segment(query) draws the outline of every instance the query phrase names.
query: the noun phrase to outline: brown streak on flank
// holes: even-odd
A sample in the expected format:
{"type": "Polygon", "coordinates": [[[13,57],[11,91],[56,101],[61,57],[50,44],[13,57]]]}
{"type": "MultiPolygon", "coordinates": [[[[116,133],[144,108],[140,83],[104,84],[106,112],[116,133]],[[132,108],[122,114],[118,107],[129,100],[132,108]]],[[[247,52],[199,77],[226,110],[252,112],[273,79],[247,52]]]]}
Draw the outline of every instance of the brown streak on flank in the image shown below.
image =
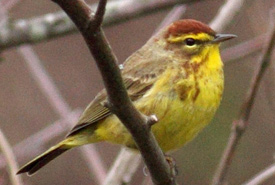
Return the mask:
{"type": "Polygon", "coordinates": [[[203,73],[200,73],[198,72],[200,67],[201,66],[207,61],[209,60],[209,53],[207,53],[207,54],[203,60],[199,63],[195,62],[190,64],[192,65],[191,66],[194,72],[195,82],[196,80],[195,87],[196,91],[193,97],[193,102],[195,102],[197,98],[200,93],[200,89],[198,83],[198,79],[201,79],[203,77],[203,73]]]}
{"type": "Polygon", "coordinates": [[[194,33],[194,34],[201,33],[206,33],[210,35],[215,36],[216,32],[210,28],[210,27],[203,23],[192,19],[186,19],[184,20],[180,20],[176,22],[175,22],[169,26],[168,31],[166,37],[167,39],[170,35],[174,36],[178,36],[183,34],[194,33]]]}
{"type": "Polygon", "coordinates": [[[200,93],[200,89],[196,80],[195,90],[196,89],[195,95],[192,97],[193,102],[195,102],[197,98],[200,93]]]}
{"type": "MultiPolygon", "coordinates": [[[[194,71],[195,84],[194,89],[195,87],[195,93],[192,98],[194,104],[194,102],[195,102],[197,98],[200,93],[200,90],[198,82],[198,76],[197,78],[198,72],[196,72],[194,71]]],[[[198,67],[200,66],[199,64],[198,67]]]]}
{"type": "Polygon", "coordinates": [[[191,63],[192,68],[195,74],[197,73],[202,63],[193,62],[195,63],[191,63]]]}
{"type": "MultiPolygon", "coordinates": [[[[195,85],[192,87],[195,88],[195,92],[193,96],[192,97],[193,102],[195,102],[197,99],[200,93],[200,88],[198,83],[198,79],[200,79],[203,77],[203,73],[199,73],[199,70],[201,66],[209,60],[209,54],[208,52],[204,59],[200,62],[193,61],[192,63],[188,62],[188,61],[181,64],[181,67],[185,69],[186,73],[186,77],[187,79],[191,72],[192,73],[194,74],[195,81],[195,85]]],[[[187,97],[188,92],[191,90],[191,87],[185,87],[184,90],[176,89],[176,90],[178,93],[179,97],[181,101],[184,101],[187,97]]],[[[190,60],[192,60],[191,58],[190,60]]]]}
{"type": "Polygon", "coordinates": [[[191,67],[192,67],[195,74],[199,71],[200,66],[202,66],[205,62],[209,60],[209,54],[208,52],[204,59],[203,58],[201,62],[197,62],[195,61],[191,63],[191,67]]]}
{"type": "MultiPolygon", "coordinates": [[[[191,90],[192,90],[193,85],[184,83],[183,84],[181,80],[185,81],[183,79],[183,77],[179,70],[176,75],[175,75],[173,79],[173,83],[177,85],[174,86],[174,90],[181,101],[183,101],[187,98],[190,91],[191,90]]],[[[188,78],[190,71],[191,73],[190,69],[186,69],[189,67],[190,67],[187,61],[186,64],[185,69],[184,69],[186,73],[184,78],[188,78]]],[[[180,67],[184,67],[182,64],[180,67]]]]}
{"type": "Polygon", "coordinates": [[[192,86],[189,86],[182,89],[178,88],[176,90],[179,97],[181,101],[184,101],[188,96],[188,94],[192,88],[192,86]]]}
{"type": "Polygon", "coordinates": [[[190,63],[188,61],[183,63],[180,65],[183,69],[184,67],[184,69],[186,73],[186,78],[188,78],[191,72],[191,70],[190,72],[191,67],[190,63]]]}
{"type": "Polygon", "coordinates": [[[191,67],[189,62],[187,61],[188,62],[184,62],[182,65],[183,68],[187,70],[189,70],[191,67]]]}

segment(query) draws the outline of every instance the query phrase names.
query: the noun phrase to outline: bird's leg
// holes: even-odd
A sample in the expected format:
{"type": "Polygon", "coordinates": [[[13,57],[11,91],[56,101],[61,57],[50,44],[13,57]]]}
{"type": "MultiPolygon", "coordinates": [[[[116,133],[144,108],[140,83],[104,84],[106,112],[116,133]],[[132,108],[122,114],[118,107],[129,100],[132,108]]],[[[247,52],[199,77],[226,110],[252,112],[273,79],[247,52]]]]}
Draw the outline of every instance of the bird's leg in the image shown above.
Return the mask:
{"type": "Polygon", "coordinates": [[[163,155],[165,156],[167,163],[168,161],[168,165],[169,164],[172,176],[174,177],[178,175],[178,170],[176,164],[176,162],[174,158],[166,154],[163,155]]]}
{"type": "MultiPolygon", "coordinates": [[[[169,164],[172,177],[176,177],[178,174],[178,170],[176,164],[176,162],[174,158],[166,154],[164,154],[165,158],[168,163],[169,164]]],[[[148,176],[149,172],[148,174],[148,170],[146,166],[144,166],[143,170],[143,174],[146,176],[148,176]]]]}

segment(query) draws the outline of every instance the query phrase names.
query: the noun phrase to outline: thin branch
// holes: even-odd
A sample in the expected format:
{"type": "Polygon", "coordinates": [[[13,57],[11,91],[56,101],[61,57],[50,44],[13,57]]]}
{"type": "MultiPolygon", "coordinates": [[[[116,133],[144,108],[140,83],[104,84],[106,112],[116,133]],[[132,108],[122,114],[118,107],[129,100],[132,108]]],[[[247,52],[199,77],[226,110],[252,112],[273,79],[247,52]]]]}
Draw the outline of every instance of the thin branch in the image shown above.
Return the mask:
{"type": "MultiPolygon", "coordinates": [[[[33,49],[29,46],[23,46],[18,48],[19,53],[23,56],[27,65],[33,77],[48,100],[49,102],[62,119],[67,120],[68,125],[66,125],[69,130],[76,122],[78,118],[72,119],[67,117],[72,110],[71,109],[61,94],[53,81],[50,76],[44,68],[39,58],[35,53],[33,49]]],[[[80,148],[81,153],[86,161],[89,168],[95,175],[96,179],[101,183],[104,181],[106,174],[104,166],[99,154],[98,154],[94,145],[91,145],[80,148]]]]}
{"type": "Polygon", "coordinates": [[[167,26],[173,22],[180,19],[186,11],[186,5],[177,5],[173,7],[173,8],[166,16],[155,30],[155,34],[156,33],[163,28],[167,26]]]}
{"type": "Polygon", "coordinates": [[[134,152],[127,149],[123,148],[118,155],[117,158],[114,163],[110,170],[106,179],[103,185],[121,185],[121,184],[125,185],[131,182],[132,177],[134,173],[137,169],[141,161],[141,159],[139,155],[135,152],[134,154],[134,152]]]}
{"type": "Polygon", "coordinates": [[[262,49],[266,39],[267,35],[268,34],[263,34],[261,35],[256,37],[249,40],[228,48],[226,48],[220,52],[225,63],[226,64],[231,63],[234,59],[236,62],[236,60],[244,57],[251,54],[261,50],[262,49]]]}
{"type": "Polygon", "coordinates": [[[272,165],[268,167],[264,170],[258,174],[250,180],[247,182],[242,185],[257,185],[261,184],[267,180],[271,177],[275,175],[275,164],[272,164],[272,165]]]}
{"type": "Polygon", "coordinates": [[[94,21],[91,21],[95,24],[97,25],[94,27],[98,27],[98,29],[101,25],[102,24],[104,15],[106,10],[105,8],[107,4],[107,0],[103,0],[99,1],[97,10],[94,17],[94,21]]]}
{"type": "Polygon", "coordinates": [[[226,177],[229,167],[230,166],[237,146],[240,140],[248,125],[248,121],[253,106],[257,91],[258,91],[260,83],[265,72],[271,61],[271,54],[274,48],[275,44],[275,24],[273,14],[270,22],[269,35],[265,38],[267,39],[265,45],[263,52],[259,60],[259,64],[252,79],[251,84],[244,101],[241,107],[240,112],[237,118],[237,120],[232,123],[232,130],[225,150],[215,175],[212,182],[213,185],[221,185],[224,181],[226,177]]]}
{"type": "Polygon", "coordinates": [[[61,117],[65,117],[65,115],[68,115],[70,108],[63,97],[61,95],[53,80],[43,66],[42,60],[41,62],[39,58],[39,57],[30,46],[23,46],[19,48],[18,47],[18,51],[24,59],[31,74],[41,90],[48,100],[48,101],[52,107],[61,117]]]}
{"type": "MultiPolygon", "coordinates": [[[[140,160],[135,161],[134,165],[133,166],[133,162],[137,157],[134,160],[132,156],[127,150],[123,149],[122,149],[110,170],[104,183],[104,185],[120,185],[129,183],[134,173],[130,173],[131,170],[124,170],[129,168],[133,170],[137,170],[137,167],[140,162],[140,160]],[[126,179],[128,179],[126,183],[126,179]]],[[[185,13],[186,9],[186,5],[177,5],[170,11],[160,24],[155,30],[155,33],[159,31],[162,28],[167,26],[171,23],[179,19],[185,13]]]]}
{"type": "MultiPolygon", "coordinates": [[[[75,109],[70,114],[66,116],[66,119],[61,119],[53,123],[31,136],[30,136],[14,146],[13,145],[14,150],[19,162],[24,159],[28,156],[34,156],[39,153],[43,152],[44,148],[43,145],[56,137],[61,136],[59,135],[64,134],[67,122],[67,117],[70,120],[76,120],[79,116],[82,111],[81,109],[75,109]],[[36,144],[32,145],[28,144],[36,140],[36,144]],[[29,151],[24,150],[27,146],[29,151]]],[[[227,48],[222,51],[222,55],[226,65],[231,61],[239,58],[244,57],[261,49],[267,35],[268,34],[264,34],[257,37],[237,45],[227,48]]],[[[4,156],[0,156],[0,170],[6,166],[6,161],[4,160],[4,156]]],[[[170,20],[170,16],[179,11],[178,6],[173,9],[174,10],[177,12],[172,11],[171,11],[164,20],[170,20]]],[[[119,156],[118,155],[117,159],[123,159],[125,164],[126,158],[127,157],[119,156]]],[[[128,165],[132,165],[132,158],[129,158],[128,165]]],[[[164,26],[157,28],[156,31],[168,24],[163,22],[164,26]]],[[[178,19],[177,15],[176,18],[168,22],[172,22],[178,19]]],[[[115,173],[113,178],[117,178],[118,173],[115,173]]],[[[115,168],[110,171],[114,171],[119,172],[115,168]]],[[[107,179],[111,179],[110,175],[109,173],[107,179]]],[[[115,163],[120,163],[116,161],[115,163]]],[[[119,153],[122,154],[124,153],[119,153]]],[[[120,184],[122,183],[117,183],[120,184]]]]}
{"type": "MultiPolygon", "coordinates": [[[[42,145],[48,142],[52,139],[64,133],[65,132],[64,125],[66,124],[66,120],[62,119],[61,120],[54,122],[44,129],[22,141],[14,146],[14,150],[19,161],[23,160],[27,156],[32,156],[36,155],[44,150],[44,148],[42,145]],[[31,146],[29,145],[30,141],[36,141],[37,144],[31,146]],[[24,149],[24,153],[22,149],[26,148],[28,146],[28,153],[24,149]],[[47,134],[51,132],[51,135],[47,134]],[[40,146],[38,145],[43,144],[40,146]]],[[[227,48],[222,51],[222,55],[224,60],[226,64],[232,60],[236,60],[237,59],[245,56],[261,49],[265,39],[265,38],[268,35],[264,34],[250,40],[234,46],[227,48]]],[[[167,23],[173,22],[181,17],[180,13],[184,13],[185,5],[177,6],[169,13],[156,30],[158,30],[163,27],[167,25],[167,23]]],[[[65,117],[72,117],[73,121],[78,118],[81,110],[76,110],[71,113],[73,115],[68,115],[65,117]]],[[[5,168],[6,162],[2,156],[0,156],[0,169],[5,168]]],[[[119,156],[116,158],[125,160],[127,159],[122,156],[119,156]]],[[[131,157],[128,161],[128,165],[132,164],[131,157]]],[[[111,179],[110,175],[109,173],[107,179],[111,179]]],[[[117,178],[117,173],[116,174],[113,178],[117,178]]],[[[112,170],[117,172],[117,170],[115,169],[112,170]]],[[[120,184],[122,183],[117,183],[120,184]]]]}
{"type": "MultiPolygon", "coordinates": [[[[47,72],[44,68],[39,58],[35,53],[33,49],[30,46],[18,47],[18,52],[23,56],[29,68],[31,73],[38,84],[42,91],[48,99],[50,103],[56,111],[60,116],[62,118],[67,119],[69,124],[74,125],[77,120],[71,120],[66,116],[70,114],[71,110],[69,106],[65,101],[47,72]]],[[[87,146],[81,148],[82,154],[87,161],[87,164],[90,170],[94,172],[96,178],[99,182],[103,182],[105,178],[106,173],[101,159],[94,146],[87,146]],[[93,159],[90,157],[93,156],[93,159]]],[[[1,18],[5,20],[7,19],[6,12],[0,5],[1,18]]]]}
{"type": "MultiPolygon", "coordinates": [[[[66,119],[61,119],[51,124],[50,124],[45,128],[28,137],[15,145],[13,148],[15,154],[19,162],[26,158],[30,156],[34,156],[45,151],[45,149],[44,145],[53,139],[59,136],[65,132],[68,128],[67,123],[68,125],[68,120],[77,120],[83,110],[81,109],[75,109],[68,115],[67,115],[66,119]],[[25,149],[28,148],[28,150],[25,149]]],[[[0,155],[0,169],[4,168],[6,165],[6,161],[4,158],[4,156],[0,155]]]]}
{"type": "MultiPolygon", "coordinates": [[[[23,140],[14,146],[13,145],[13,149],[17,157],[19,162],[26,158],[28,156],[34,156],[41,152],[45,149],[43,145],[49,142],[56,137],[60,136],[62,134],[66,131],[67,118],[70,120],[76,120],[80,115],[82,111],[81,109],[77,109],[72,111],[69,115],[66,116],[66,119],[61,119],[50,124],[45,128],[23,140]],[[30,145],[29,144],[34,141],[36,141],[36,144],[30,145]],[[28,147],[27,153],[25,148],[28,147]]],[[[227,48],[222,51],[222,57],[226,65],[232,61],[246,56],[260,50],[264,43],[267,34],[264,34],[257,37],[237,45],[227,48]]],[[[117,158],[118,159],[121,159],[126,163],[125,161],[129,161],[127,166],[132,166],[132,158],[127,158],[128,154],[123,154],[127,152],[121,152],[117,158]]],[[[114,173],[108,174],[104,183],[106,184],[107,178],[109,182],[109,179],[116,178],[117,180],[117,176],[123,176],[123,174],[120,174],[116,168],[112,168],[110,171],[117,171],[114,173]]],[[[6,166],[6,162],[4,156],[0,155],[0,170],[6,166]]],[[[169,16],[179,11],[178,6],[173,9],[177,11],[175,12],[171,11],[167,17],[163,20],[170,20],[169,16]]],[[[158,30],[168,24],[164,22],[164,26],[155,29],[158,30]]],[[[172,22],[178,19],[177,15],[176,18],[168,22],[172,22]]],[[[115,164],[120,162],[116,160],[115,164]]],[[[122,183],[116,183],[121,185],[122,183]]],[[[112,165],[114,167],[117,165],[112,165]]]]}
{"type": "MultiPolygon", "coordinates": [[[[58,37],[67,35],[78,31],[74,25],[64,12],[58,12],[56,13],[51,13],[38,17],[30,19],[8,20],[1,26],[0,31],[0,50],[4,50],[7,49],[24,44],[32,44],[44,41],[58,37]]],[[[109,2],[107,6],[105,18],[102,26],[108,26],[119,23],[127,21],[131,19],[167,9],[172,7],[177,4],[184,3],[189,3],[203,1],[201,0],[161,0],[163,1],[155,0],[140,1],[134,0],[117,0],[109,2]]],[[[90,5],[92,10],[96,10],[97,4],[90,5]]]]}
{"type": "Polygon", "coordinates": [[[17,169],[18,171],[18,166],[16,162],[16,159],[11,147],[3,133],[1,129],[0,130],[0,151],[2,151],[4,157],[6,158],[8,170],[11,182],[12,185],[23,185],[21,178],[21,177],[16,175],[17,169]]]}
{"type": "Polygon", "coordinates": [[[103,78],[105,87],[108,94],[108,97],[110,108],[114,114],[116,114],[131,134],[140,151],[149,170],[155,184],[159,185],[164,184],[168,185],[171,184],[176,184],[175,180],[171,175],[169,166],[165,159],[163,154],[156,141],[148,125],[146,116],[138,112],[129,98],[122,79],[119,68],[117,64],[117,60],[112,51],[107,41],[101,28],[96,28],[94,24],[90,22],[94,20],[94,18],[88,5],[82,0],[69,1],[63,0],[54,0],[68,15],[80,30],[94,58],[103,78]],[[85,25],[92,25],[86,29],[85,25]]]}
{"type": "Polygon", "coordinates": [[[245,0],[227,0],[227,1],[220,9],[216,17],[212,20],[210,24],[209,24],[211,28],[218,32],[225,30],[225,29],[232,21],[235,16],[239,13],[241,9],[244,5],[245,4],[245,0]]]}

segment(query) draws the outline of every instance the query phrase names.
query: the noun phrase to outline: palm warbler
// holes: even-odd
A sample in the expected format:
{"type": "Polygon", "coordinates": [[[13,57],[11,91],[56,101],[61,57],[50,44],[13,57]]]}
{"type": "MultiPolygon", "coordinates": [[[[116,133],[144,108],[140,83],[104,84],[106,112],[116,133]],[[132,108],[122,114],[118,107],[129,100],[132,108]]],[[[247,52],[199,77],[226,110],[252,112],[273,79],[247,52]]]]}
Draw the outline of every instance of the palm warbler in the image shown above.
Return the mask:
{"type": "MultiPolygon", "coordinates": [[[[156,138],[161,148],[165,152],[179,148],[196,136],[198,132],[210,122],[218,107],[222,96],[224,83],[223,70],[223,64],[220,57],[219,48],[220,43],[237,36],[230,34],[217,34],[208,26],[198,21],[188,19],[175,22],[162,30],[153,37],[140,49],[129,57],[124,63],[124,67],[121,71],[129,95],[137,109],[146,115],[156,114],[159,122],[152,126],[152,131],[156,138]]],[[[130,134],[120,121],[104,104],[107,96],[105,90],[102,90],[88,106],[80,118],[78,122],[65,139],[28,163],[19,170],[18,174],[27,172],[30,175],[34,173],[49,162],[64,152],[68,150],[81,145],[103,141],[124,145],[130,148],[137,148],[130,134]]]]}

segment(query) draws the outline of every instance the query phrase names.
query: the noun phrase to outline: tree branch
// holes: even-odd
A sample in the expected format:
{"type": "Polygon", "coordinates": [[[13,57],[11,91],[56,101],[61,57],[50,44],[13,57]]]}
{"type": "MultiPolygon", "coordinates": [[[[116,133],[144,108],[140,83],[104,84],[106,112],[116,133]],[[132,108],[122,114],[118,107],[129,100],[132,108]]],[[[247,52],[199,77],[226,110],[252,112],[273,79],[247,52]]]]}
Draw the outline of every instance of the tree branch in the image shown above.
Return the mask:
{"type": "Polygon", "coordinates": [[[273,164],[272,165],[268,167],[264,170],[258,174],[250,180],[242,185],[257,185],[261,184],[267,180],[269,178],[275,175],[275,163],[273,164]]]}
{"type": "MultiPolygon", "coordinates": [[[[76,120],[80,114],[84,110],[80,109],[74,109],[70,114],[66,116],[66,119],[61,119],[50,124],[45,128],[23,140],[14,146],[13,147],[14,152],[16,155],[19,162],[27,156],[34,156],[40,153],[44,150],[43,144],[48,143],[52,139],[62,134],[66,131],[65,129],[67,122],[67,117],[70,120],[76,120]],[[27,146],[30,147],[30,141],[36,141],[36,144],[32,145],[31,148],[28,148],[28,151],[24,150],[27,146]],[[51,133],[50,135],[47,133],[51,133]]],[[[262,34],[262,35],[234,46],[226,48],[222,51],[222,57],[226,65],[232,61],[246,56],[257,51],[261,49],[267,34],[262,34]]],[[[180,9],[185,10],[184,6],[178,6],[173,9],[169,14],[173,17],[178,11],[180,9]]],[[[6,162],[3,155],[0,155],[0,170],[6,166],[6,162]]],[[[125,156],[129,156],[127,152],[121,152],[119,155],[117,158],[122,159],[126,161],[125,156]],[[120,154],[126,154],[123,158],[120,154]]],[[[170,16],[166,16],[168,17],[163,20],[168,20],[168,22],[172,22],[180,17],[178,16],[174,19],[170,20],[170,16]]],[[[132,158],[129,158],[128,165],[132,165],[132,158]]],[[[117,173],[113,173],[115,179],[117,179],[117,173]]],[[[116,169],[111,170],[118,172],[119,165],[116,169]]],[[[158,30],[165,26],[160,26],[155,30],[158,30]]],[[[164,25],[167,25],[166,21],[162,21],[164,25]]],[[[107,179],[111,179],[109,173],[107,179]]],[[[116,160],[115,164],[116,163],[121,163],[116,160]]],[[[120,182],[116,184],[121,184],[120,182]]]]}
{"type": "Polygon", "coordinates": [[[269,36],[267,36],[265,46],[262,54],[259,60],[259,64],[252,78],[251,84],[244,101],[241,107],[240,112],[237,118],[237,120],[232,123],[232,130],[225,150],[214,177],[212,183],[214,185],[221,185],[225,179],[237,146],[240,140],[248,125],[248,121],[253,106],[257,91],[258,91],[261,80],[265,72],[271,61],[271,54],[275,46],[275,23],[273,15],[270,21],[269,36]]]}
{"type": "MultiPolygon", "coordinates": [[[[35,53],[30,46],[26,46],[18,48],[18,52],[23,56],[25,60],[24,60],[27,64],[31,74],[32,75],[44,94],[48,99],[50,103],[55,109],[55,110],[62,118],[66,119],[69,123],[74,124],[76,120],[70,119],[68,116],[71,111],[69,105],[65,101],[59,92],[57,88],[45,69],[43,67],[39,58],[35,53]]],[[[100,158],[95,149],[94,146],[87,146],[81,149],[82,153],[87,161],[87,164],[90,170],[94,171],[96,177],[99,182],[103,181],[105,175],[105,171],[100,158]],[[97,160],[91,160],[91,156],[93,156],[93,159],[97,158],[97,160]]],[[[0,18],[5,20],[7,18],[5,9],[0,6],[0,13],[1,17],[0,18]]]]}
{"type": "MultiPolygon", "coordinates": [[[[13,146],[13,150],[17,158],[18,163],[19,162],[26,158],[28,156],[33,156],[37,155],[41,153],[45,150],[44,145],[53,139],[59,136],[65,132],[68,124],[68,120],[77,120],[83,111],[82,109],[75,109],[64,119],[65,118],[56,121],[50,124],[45,128],[42,129],[34,134],[30,136],[13,146]],[[25,149],[28,147],[28,150],[25,149]],[[29,144],[32,143],[31,145],[29,144]]],[[[6,162],[3,155],[0,155],[0,169],[4,168],[6,166],[6,162]]]]}
{"type": "MultiPolygon", "coordinates": [[[[131,151],[125,150],[124,147],[118,155],[113,165],[110,170],[104,183],[104,185],[118,185],[125,184],[129,183],[131,179],[134,174],[133,172],[136,170],[140,162],[141,161],[139,157],[134,155],[131,151]],[[134,160],[134,165],[133,163],[134,160]]],[[[171,23],[181,18],[181,16],[185,13],[186,9],[186,5],[176,5],[167,15],[160,24],[155,30],[155,34],[157,32],[164,27],[167,26],[171,23]]]]}
{"type": "Polygon", "coordinates": [[[235,61],[248,55],[256,52],[261,50],[262,49],[266,39],[267,35],[268,34],[263,34],[259,36],[258,36],[247,41],[245,41],[234,46],[227,48],[223,49],[221,52],[222,57],[225,63],[226,64],[230,63],[234,60],[235,61]]]}
{"type": "MultiPolygon", "coordinates": [[[[58,115],[69,123],[69,125],[66,125],[68,129],[75,124],[78,118],[76,117],[68,117],[72,111],[70,107],[61,94],[53,81],[48,73],[43,66],[39,58],[34,51],[30,46],[22,46],[18,48],[18,52],[22,55],[32,76],[37,83],[42,92],[48,100],[50,104],[54,110],[58,115]]],[[[98,182],[102,182],[105,178],[105,169],[103,165],[102,161],[94,145],[90,145],[80,148],[82,156],[86,161],[88,168],[94,173],[96,178],[98,182]],[[93,156],[93,159],[90,157],[93,156]],[[97,158],[97,160],[94,159],[97,158]]]]}
{"type": "Polygon", "coordinates": [[[94,17],[94,21],[92,21],[90,22],[94,24],[94,27],[99,28],[101,27],[103,20],[104,15],[106,10],[105,8],[107,4],[107,0],[100,0],[98,4],[98,7],[94,17]]]}
{"type": "Polygon", "coordinates": [[[224,31],[226,27],[231,23],[233,19],[241,9],[243,6],[245,2],[245,0],[227,0],[227,2],[220,8],[218,13],[216,17],[212,20],[210,24],[209,24],[211,28],[218,32],[224,31]]]}
{"type": "MultiPolygon", "coordinates": [[[[162,152],[158,146],[153,134],[150,130],[148,119],[145,115],[140,114],[135,108],[129,98],[122,79],[119,68],[117,64],[117,60],[110,47],[100,26],[95,19],[96,18],[87,4],[82,0],[69,1],[65,0],[54,0],[68,15],[79,29],[85,40],[94,58],[103,78],[105,87],[108,94],[108,99],[110,107],[113,113],[117,115],[122,122],[132,135],[143,157],[152,177],[153,182],[158,185],[162,185],[176,184],[175,180],[171,174],[169,165],[166,161],[162,152]]],[[[98,13],[104,10],[97,10],[98,13]]],[[[103,6],[99,6],[99,8],[103,8],[103,6]]]]}
{"type": "Polygon", "coordinates": [[[16,159],[13,153],[12,149],[3,133],[1,129],[0,130],[0,152],[1,150],[3,154],[6,159],[7,163],[8,170],[11,182],[12,185],[23,185],[21,178],[21,177],[16,175],[17,169],[18,171],[18,166],[16,162],[16,159]]]}
{"type": "Polygon", "coordinates": [[[139,164],[140,164],[141,160],[140,156],[135,152],[122,148],[111,168],[103,185],[125,185],[129,183],[130,183],[131,180],[134,173],[138,168],[139,164]]]}
{"type": "Polygon", "coordinates": [[[173,7],[173,8],[166,16],[158,26],[155,30],[155,31],[154,35],[155,34],[163,28],[167,26],[175,21],[179,20],[184,15],[186,11],[186,5],[177,5],[173,7]]]}
{"type": "MultiPolygon", "coordinates": [[[[51,13],[38,17],[30,19],[11,20],[7,20],[1,25],[0,34],[0,50],[4,50],[7,49],[24,44],[32,44],[52,39],[58,37],[67,35],[78,31],[74,25],[64,12],[58,12],[56,13],[51,13]]],[[[140,1],[134,0],[118,0],[114,1],[111,1],[107,6],[105,18],[102,26],[108,26],[119,23],[124,22],[131,19],[155,12],[164,10],[173,6],[177,4],[184,3],[198,2],[203,0],[161,0],[163,1],[155,0],[140,1]]],[[[96,10],[97,4],[94,4],[90,6],[92,10],[96,10]]]]}

